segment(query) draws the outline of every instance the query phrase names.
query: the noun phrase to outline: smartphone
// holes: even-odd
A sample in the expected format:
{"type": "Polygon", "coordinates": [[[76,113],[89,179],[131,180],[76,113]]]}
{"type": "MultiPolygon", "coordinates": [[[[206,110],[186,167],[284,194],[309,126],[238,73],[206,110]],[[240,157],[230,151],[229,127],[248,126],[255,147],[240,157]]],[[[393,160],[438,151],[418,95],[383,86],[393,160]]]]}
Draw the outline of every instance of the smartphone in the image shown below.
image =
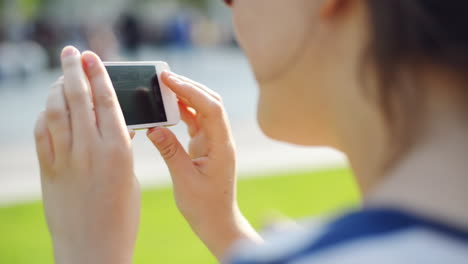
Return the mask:
{"type": "Polygon", "coordinates": [[[170,69],[167,63],[156,61],[154,62],[104,62],[104,63],[114,87],[128,128],[133,130],[144,129],[159,126],[171,126],[177,124],[180,120],[180,114],[176,95],[161,81],[160,76],[163,71],[169,71],[170,69]]]}

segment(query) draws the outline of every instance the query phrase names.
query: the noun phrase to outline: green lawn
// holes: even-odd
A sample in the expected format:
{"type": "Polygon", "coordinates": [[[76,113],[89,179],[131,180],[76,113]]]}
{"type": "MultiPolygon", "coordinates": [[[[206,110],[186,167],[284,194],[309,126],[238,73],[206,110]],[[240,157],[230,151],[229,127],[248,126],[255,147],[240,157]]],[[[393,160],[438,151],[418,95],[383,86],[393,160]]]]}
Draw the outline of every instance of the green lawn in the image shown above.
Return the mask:
{"type": "MultiPolygon", "coordinates": [[[[359,200],[357,190],[353,181],[350,171],[346,169],[334,169],[314,172],[307,171],[301,172],[280,173],[263,177],[244,179],[239,181],[239,200],[240,206],[246,216],[256,228],[261,227],[269,214],[280,212],[288,217],[297,218],[326,213],[332,213],[343,208],[347,208],[357,205],[359,200]]],[[[216,263],[215,260],[191,231],[176,209],[170,188],[145,190],[143,195],[141,224],[134,263],[216,263]]],[[[51,245],[42,211],[42,206],[40,202],[4,208],[0,208],[0,263],[29,264],[53,263],[51,245]]]]}

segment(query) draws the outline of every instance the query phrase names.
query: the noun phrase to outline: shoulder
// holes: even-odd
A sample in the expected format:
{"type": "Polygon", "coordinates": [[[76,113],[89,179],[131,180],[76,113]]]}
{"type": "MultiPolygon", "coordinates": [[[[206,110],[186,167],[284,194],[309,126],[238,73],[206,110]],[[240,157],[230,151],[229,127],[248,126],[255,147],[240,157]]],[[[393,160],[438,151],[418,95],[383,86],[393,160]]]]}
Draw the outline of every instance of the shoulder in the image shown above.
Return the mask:
{"type": "Polygon", "coordinates": [[[468,233],[446,225],[417,217],[397,210],[383,209],[369,209],[345,215],[330,223],[319,228],[308,227],[304,230],[296,230],[273,235],[266,238],[267,242],[261,246],[255,246],[240,242],[233,250],[231,264],[281,263],[292,263],[296,264],[309,263],[357,263],[361,264],[372,263],[465,263],[468,258],[468,233]]]}

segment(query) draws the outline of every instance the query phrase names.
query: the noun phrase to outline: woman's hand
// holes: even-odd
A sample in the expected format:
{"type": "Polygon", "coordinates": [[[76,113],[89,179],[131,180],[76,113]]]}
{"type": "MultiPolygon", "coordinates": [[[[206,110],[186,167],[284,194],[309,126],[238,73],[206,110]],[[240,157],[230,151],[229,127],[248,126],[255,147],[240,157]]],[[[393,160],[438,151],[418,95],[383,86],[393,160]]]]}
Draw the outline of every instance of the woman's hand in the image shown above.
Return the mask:
{"type": "Polygon", "coordinates": [[[176,202],[179,209],[191,226],[194,231],[218,259],[222,258],[233,243],[237,240],[243,238],[259,242],[263,241],[241,214],[238,208],[236,200],[236,180],[235,151],[228,121],[220,96],[202,85],[173,73],[163,72],[162,79],[166,85],[178,95],[182,119],[188,126],[191,139],[187,153],[172,132],[166,128],[153,128],[148,131],[148,137],[158,149],[168,166],[172,177],[176,202]]]}
{"type": "Polygon", "coordinates": [[[74,47],[68,47],[63,50],[62,61],[64,76],[53,85],[48,98],[45,112],[41,114],[36,124],[35,135],[37,151],[40,164],[44,207],[48,225],[53,240],[56,263],[131,263],[139,220],[140,198],[139,186],[134,175],[131,142],[117,98],[108,75],[100,59],[93,53],[87,52],[82,55],[74,47]]]}

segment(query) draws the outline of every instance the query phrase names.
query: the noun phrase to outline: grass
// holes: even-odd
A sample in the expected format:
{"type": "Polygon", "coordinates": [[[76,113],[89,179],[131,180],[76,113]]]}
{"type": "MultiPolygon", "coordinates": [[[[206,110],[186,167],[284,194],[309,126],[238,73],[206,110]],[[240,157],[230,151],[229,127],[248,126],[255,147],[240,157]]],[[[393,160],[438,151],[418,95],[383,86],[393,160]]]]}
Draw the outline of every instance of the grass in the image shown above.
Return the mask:
{"type": "MultiPolygon", "coordinates": [[[[255,227],[260,227],[265,221],[267,216],[277,212],[292,218],[297,218],[335,212],[341,209],[355,206],[359,199],[350,171],[346,169],[333,169],[313,172],[307,171],[275,174],[264,177],[243,179],[239,181],[239,203],[243,212],[255,227]]],[[[142,214],[138,242],[133,263],[216,263],[216,261],[193,233],[175,207],[171,188],[149,189],[142,193],[142,214]]],[[[0,263],[30,264],[53,263],[53,258],[50,240],[42,211],[42,206],[40,202],[14,206],[0,209],[0,263]]]]}

